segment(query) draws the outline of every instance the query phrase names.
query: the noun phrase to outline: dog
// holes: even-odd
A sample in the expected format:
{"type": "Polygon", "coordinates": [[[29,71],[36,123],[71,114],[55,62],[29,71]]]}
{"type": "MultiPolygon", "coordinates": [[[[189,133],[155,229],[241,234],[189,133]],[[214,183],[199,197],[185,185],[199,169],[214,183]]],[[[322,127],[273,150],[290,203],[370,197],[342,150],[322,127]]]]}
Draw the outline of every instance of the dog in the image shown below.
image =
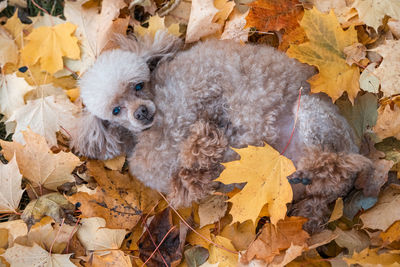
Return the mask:
{"type": "Polygon", "coordinates": [[[159,31],[154,38],[146,37],[138,39],[119,36],[118,40],[120,48],[103,53],[94,64],[80,79],[81,97],[85,107],[72,134],[71,148],[75,151],[90,158],[107,159],[123,154],[128,155],[129,171],[148,186],[161,192],[167,193],[174,206],[186,206],[205,197],[215,190],[218,184],[212,180],[218,177],[223,168],[220,163],[238,159],[238,155],[230,147],[241,148],[249,145],[263,146],[265,142],[282,152],[291,138],[284,155],[292,160],[297,170],[289,179],[302,193],[296,197],[289,214],[310,218],[304,227],[311,233],[320,231],[329,216],[329,205],[339,197],[345,196],[353,186],[356,177],[370,175],[373,162],[358,153],[359,149],[355,144],[353,130],[329,98],[323,94],[310,94],[310,86],[306,80],[316,73],[314,68],[290,58],[273,48],[261,45],[240,44],[233,41],[207,40],[184,50],[181,41],[165,32],[159,31]],[[295,129],[292,139],[290,133],[295,129]],[[297,115],[297,124],[293,125],[297,115]]]}

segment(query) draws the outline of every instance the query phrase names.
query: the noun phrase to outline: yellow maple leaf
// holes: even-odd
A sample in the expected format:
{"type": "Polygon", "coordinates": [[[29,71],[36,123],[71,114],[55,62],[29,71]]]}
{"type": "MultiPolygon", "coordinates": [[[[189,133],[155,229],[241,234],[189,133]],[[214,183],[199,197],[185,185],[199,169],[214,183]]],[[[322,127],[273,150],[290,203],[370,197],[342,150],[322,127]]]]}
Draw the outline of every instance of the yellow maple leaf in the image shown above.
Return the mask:
{"type": "Polygon", "coordinates": [[[349,66],[346,62],[346,54],[343,52],[344,48],[358,42],[356,30],[352,27],[345,31],[341,27],[333,11],[328,14],[323,14],[314,8],[306,11],[300,24],[305,31],[310,42],[299,45],[293,45],[288,49],[287,54],[291,57],[295,58],[304,63],[317,66],[320,72],[309,80],[311,88],[312,93],[325,92],[335,101],[346,91],[352,104],[359,90],[359,78],[360,74],[357,66],[349,66]]]}
{"type": "Polygon", "coordinates": [[[295,168],[292,162],[267,144],[263,147],[257,147],[251,146],[241,149],[234,149],[241,157],[241,160],[224,163],[225,169],[217,180],[225,184],[240,183],[248,182],[242,191],[235,195],[229,200],[233,205],[230,213],[233,217],[233,222],[243,222],[250,219],[255,222],[265,203],[268,203],[268,210],[271,218],[271,222],[275,224],[286,216],[286,204],[292,200],[293,195],[291,187],[286,177],[295,172],[295,168]]]}
{"type": "Polygon", "coordinates": [[[398,255],[398,252],[391,253],[391,252],[392,251],[379,253],[379,248],[374,249],[366,248],[359,253],[355,252],[352,256],[352,258],[348,258],[344,257],[343,259],[348,265],[358,264],[361,266],[398,266],[398,264],[400,260],[400,255],[398,255]]]}
{"type": "Polygon", "coordinates": [[[159,30],[163,30],[167,29],[170,34],[174,35],[179,37],[181,34],[179,31],[179,24],[171,24],[168,28],[166,27],[164,22],[165,18],[162,18],[157,15],[150,17],[148,21],[149,26],[148,28],[140,27],[142,26],[135,27],[135,33],[139,34],[141,36],[145,36],[143,35],[150,34],[151,36],[155,36],[156,32],[159,30]]]}
{"type": "Polygon", "coordinates": [[[215,236],[214,238],[213,236],[213,241],[217,244],[223,247],[223,248],[218,247],[212,244],[210,246],[209,251],[210,255],[208,261],[208,263],[213,264],[217,264],[218,267],[225,267],[236,266],[238,262],[238,254],[234,253],[236,251],[233,246],[230,240],[224,237],[220,236],[215,236]],[[226,251],[229,250],[231,251],[226,251]]]}
{"type": "Polygon", "coordinates": [[[76,28],[76,26],[70,23],[65,23],[50,27],[45,26],[34,29],[31,34],[27,36],[28,43],[21,51],[22,60],[28,65],[32,65],[39,61],[41,65],[41,69],[45,70],[52,74],[59,70],[63,69],[63,57],[67,57],[73,59],[80,59],[80,50],[78,44],[78,39],[72,35],[76,28]]]}

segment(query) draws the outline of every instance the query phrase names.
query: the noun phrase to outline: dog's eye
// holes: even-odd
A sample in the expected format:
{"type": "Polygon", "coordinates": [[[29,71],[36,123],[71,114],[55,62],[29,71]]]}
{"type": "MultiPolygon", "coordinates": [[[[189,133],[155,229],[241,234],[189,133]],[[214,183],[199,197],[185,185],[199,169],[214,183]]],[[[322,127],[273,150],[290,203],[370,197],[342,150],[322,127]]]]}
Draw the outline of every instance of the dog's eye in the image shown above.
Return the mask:
{"type": "Polygon", "coordinates": [[[134,88],[137,92],[138,91],[142,90],[144,86],[144,83],[142,82],[137,84],[134,86],[134,88]]]}
{"type": "Polygon", "coordinates": [[[121,107],[118,106],[114,108],[112,112],[113,115],[118,115],[120,113],[121,107]]]}

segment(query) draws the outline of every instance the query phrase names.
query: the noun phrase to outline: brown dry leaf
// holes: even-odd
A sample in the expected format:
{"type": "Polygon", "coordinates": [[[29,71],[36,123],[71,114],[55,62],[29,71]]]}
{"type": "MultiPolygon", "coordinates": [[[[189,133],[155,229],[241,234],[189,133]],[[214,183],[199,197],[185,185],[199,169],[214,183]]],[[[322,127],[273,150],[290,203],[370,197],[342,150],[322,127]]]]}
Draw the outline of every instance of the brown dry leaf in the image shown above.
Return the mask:
{"type": "Polygon", "coordinates": [[[109,254],[112,250],[116,250],[120,248],[123,241],[127,232],[125,229],[113,229],[105,228],[106,224],[105,219],[98,217],[92,217],[90,218],[85,218],[81,220],[81,225],[78,230],[77,235],[82,244],[88,252],[92,252],[95,254],[100,256],[109,254]]]}
{"type": "Polygon", "coordinates": [[[106,167],[112,170],[119,171],[121,171],[123,166],[125,162],[126,156],[117,156],[119,157],[115,157],[115,158],[103,161],[105,166],[106,167]]]}
{"type": "MultiPolygon", "coordinates": [[[[393,95],[400,94],[400,88],[399,84],[400,76],[400,40],[386,40],[386,42],[373,50],[378,53],[383,57],[383,60],[378,68],[375,69],[373,73],[379,78],[381,86],[381,90],[384,94],[385,97],[389,97],[393,95]]],[[[400,10],[400,3],[399,8],[400,10]]]]}
{"type": "Polygon", "coordinates": [[[1,27],[0,28],[0,47],[2,48],[0,51],[0,67],[4,67],[5,64],[8,63],[16,64],[18,61],[18,48],[10,34],[5,30],[1,27]]]}
{"type": "Polygon", "coordinates": [[[31,247],[22,246],[16,243],[13,247],[7,249],[3,256],[11,266],[21,266],[44,267],[60,266],[67,267],[76,267],[69,259],[72,254],[51,254],[36,244],[31,247]]]}
{"type": "Polygon", "coordinates": [[[288,217],[283,220],[278,221],[276,228],[272,223],[266,223],[263,228],[261,233],[255,241],[250,246],[241,259],[242,263],[247,263],[254,259],[264,260],[267,263],[271,263],[276,256],[286,252],[284,251],[294,245],[303,247],[307,247],[306,242],[309,236],[302,228],[303,224],[308,220],[301,217],[288,217]]]}
{"type": "Polygon", "coordinates": [[[387,24],[390,30],[395,37],[399,39],[400,37],[400,20],[390,19],[389,20],[387,24]]]}
{"type": "Polygon", "coordinates": [[[314,93],[323,92],[327,94],[335,101],[346,91],[351,102],[354,103],[354,100],[358,93],[359,89],[359,78],[360,74],[357,66],[349,66],[346,62],[346,56],[343,51],[345,47],[349,46],[357,42],[357,32],[352,26],[344,32],[332,10],[329,14],[323,14],[314,8],[311,10],[306,10],[300,25],[306,31],[309,42],[298,45],[291,45],[287,52],[288,55],[295,58],[304,63],[310,64],[318,67],[319,73],[308,80],[311,85],[311,91],[314,93]]]}
{"type": "Polygon", "coordinates": [[[338,198],[336,201],[334,208],[332,212],[329,220],[328,221],[328,222],[332,222],[342,217],[343,215],[343,200],[342,198],[338,198]]]}
{"type": "Polygon", "coordinates": [[[332,231],[327,229],[326,229],[321,232],[313,235],[312,235],[307,242],[308,246],[308,249],[311,250],[323,245],[326,244],[330,243],[333,240],[339,236],[332,231]]]}
{"type": "Polygon", "coordinates": [[[163,238],[165,238],[158,250],[159,253],[154,254],[147,264],[147,266],[163,266],[164,264],[163,258],[169,266],[180,262],[183,252],[183,247],[185,240],[180,238],[180,231],[177,227],[173,225],[171,210],[168,208],[152,217],[149,227],[148,225],[148,231],[144,232],[139,241],[139,245],[140,259],[144,261],[148,260],[151,255],[155,250],[156,246],[152,243],[160,244],[163,238]],[[162,257],[159,255],[162,254],[162,257]]]}
{"type": "Polygon", "coordinates": [[[385,243],[389,244],[395,241],[396,241],[400,240],[400,221],[397,221],[389,227],[385,232],[381,232],[379,236],[384,242],[385,243]]]}
{"type": "Polygon", "coordinates": [[[19,237],[25,236],[28,232],[28,228],[26,224],[23,220],[12,220],[14,221],[9,221],[0,223],[0,229],[7,229],[8,231],[8,246],[11,247],[14,243],[15,239],[19,237]]]}
{"type": "Polygon", "coordinates": [[[305,249],[306,248],[306,244],[301,245],[299,246],[292,244],[291,245],[284,253],[282,253],[275,257],[273,261],[267,266],[272,267],[282,267],[287,266],[287,264],[291,262],[299,256],[300,256],[305,249]]]}
{"type": "Polygon", "coordinates": [[[0,192],[0,213],[16,213],[23,193],[25,191],[21,189],[22,174],[21,176],[17,163],[15,155],[8,163],[7,165],[0,163],[0,185],[1,183],[0,192]]]}
{"type": "Polygon", "coordinates": [[[200,218],[200,228],[206,225],[214,223],[220,220],[224,216],[226,212],[228,207],[228,203],[225,201],[228,199],[226,196],[220,195],[213,195],[201,201],[199,205],[199,209],[198,213],[200,218]]]}
{"type": "Polygon", "coordinates": [[[335,238],[335,241],[340,247],[347,248],[349,252],[349,254],[353,254],[355,252],[359,252],[366,248],[370,245],[370,239],[367,234],[366,234],[362,231],[358,231],[353,228],[354,229],[344,231],[337,227],[334,232],[337,236],[337,238],[335,238]]]}
{"type": "Polygon", "coordinates": [[[66,200],[64,196],[58,193],[50,193],[33,200],[26,206],[20,218],[25,221],[29,227],[40,221],[43,217],[48,216],[52,217],[56,222],[61,223],[63,218],[70,220],[66,215],[71,214],[75,211],[75,206],[70,203],[66,200]]]}
{"type": "Polygon", "coordinates": [[[385,267],[395,267],[399,266],[400,258],[400,254],[396,253],[385,252],[379,253],[379,248],[373,249],[366,248],[359,253],[355,252],[352,256],[352,258],[348,258],[344,257],[343,259],[345,260],[347,264],[357,264],[364,267],[372,267],[376,266],[385,267]]]}
{"type": "Polygon", "coordinates": [[[379,26],[382,25],[382,20],[386,14],[387,15],[395,19],[400,19],[400,2],[396,0],[356,0],[352,6],[358,11],[359,18],[367,25],[373,27],[377,31],[379,26]]]}
{"type": "Polygon", "coordinates": [[[226,238],[230,240],[237,251],[243,251],[247,249],[256,236],[256,230],[254,224],[251,220],[244,221],[246,222],[240,223],[236,222],[236,223],[229,225],[228,225],[224,228],[220,234],[221,236],[226,238]]]}
{"type": "Polygon", "coordinates": [[[243,222],[250,219],[255,222],[264,205],[268,203],[268,212],[271,218],[271,222],[275,224],[286,216],[286,204],[292,201],[293,193],[287,177],[295,171],[295,167],[291,161],[267,144],[263,147],[247,146],[249,147],[241,149],[234,149],[241,157],[239,161],[234,161],[223,164],[225,168],[218,179],[216,181],[223,182],[224,184],[241,183],[247,182],[243,190],[228,200],[233,204],[230,214],[233,216],[233,222],[243,222]]]}
{"type": "Polygon", "coordinates": [[[360,217],[363,223],[363,228],[378,229],[384,231],[390,227],[394,222],[400,220],[400,209],[398,208],[400,204],[400,188],[392,185],[385,189],[381,194],[378,201],[375,206],[363,213],[360,217]]]}
{"type": "Polygon", "coordinates": [[[366,48],[363,44],[359,43],[355,43],[350,46],[345,47],[343,50],[343,52],[347,55],[346,62],[350,67],[353,63],[358,64],[361,60],[366,58],[366,53],[367,49],[366,48]]]}
{"type": "Polygon", "coordinates": [[[56,154],[51,152],[48,147],[46,141],[43,137],[29,130],[23,133],[26,144],[25,146],[15,142],[6,142],[0,139],[0,144],[3,148],[2,153],[7,160],[11,160],[11,159],[15,153],[16,155],[17,162],[22,175],[30,181],[36,187],[44,187],[55,191],[57,187],[67,182],[75,181],[74,177],[71,174],[74,169],[80,162],[79,158],[71,153],[66,153],[62,151],[56,154]]]}
{"type": "Polygon", "coordinates": [[[143,214],[150,211],[160,198],[159,194],[146,187],[136,179],[127,174],[122,174],[118,171],[105,170],[102,163],[97,161],[90,161],[87,165],[89,176],[93,176],[98,185],[95,194],[91,194],[79,192],[71,196],[67,197],[70,202],[75,203],[79,202],[81,205],[80,209],[84,217],[102,217],[106,219],[107,227],[114,228],[130,229],[134,227],[140,219],[143,214]]]}
{"type": "MultiPolygon", "coordinates": [[[[378,110],[378,117],[377,122],[374,128],[373,127],[374,132],[378,135],[378,137],[382,139],[393,136],[400,140],[400,108],[397,104],[392,105],[388,104],[386,105],[381,105],[378,110]]],[[[396,100],[392,98],[393,102],[396,100]]],[[[400,99],[400,97],[396,98],[400,99]]]]}

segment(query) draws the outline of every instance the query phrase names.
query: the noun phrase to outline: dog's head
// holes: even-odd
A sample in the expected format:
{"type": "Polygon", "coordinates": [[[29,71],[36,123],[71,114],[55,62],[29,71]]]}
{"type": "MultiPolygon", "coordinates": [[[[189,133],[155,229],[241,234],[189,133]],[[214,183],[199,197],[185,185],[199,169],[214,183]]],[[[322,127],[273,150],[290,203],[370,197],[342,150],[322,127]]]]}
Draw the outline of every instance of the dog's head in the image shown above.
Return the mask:
{"type": "Polygon", "coordinates": [[[81,98],[85,107],[84,113],[81,118],[81,122],[72,136],[72,142],[71,146],[84,155],[96,158],[110,158],[125,152],[124,138],[117,136],[119,132],[129,132],[134,135],[153,126],[153,119],[156,112],[156,105],[153,101],[153,91],[150,85],[150,81],[152,73],[160,62],[170,59],[177,51],[181,45],[181,41],[165,32],[157,32],[154,38],[146,37],[140,39],[118,36],[119,49],[104,52],[96,61],[92,67],[83,75],[79,82],[81,93],[81,98]],[[110,136],[111,132],[115,136],[110,136]]]}

